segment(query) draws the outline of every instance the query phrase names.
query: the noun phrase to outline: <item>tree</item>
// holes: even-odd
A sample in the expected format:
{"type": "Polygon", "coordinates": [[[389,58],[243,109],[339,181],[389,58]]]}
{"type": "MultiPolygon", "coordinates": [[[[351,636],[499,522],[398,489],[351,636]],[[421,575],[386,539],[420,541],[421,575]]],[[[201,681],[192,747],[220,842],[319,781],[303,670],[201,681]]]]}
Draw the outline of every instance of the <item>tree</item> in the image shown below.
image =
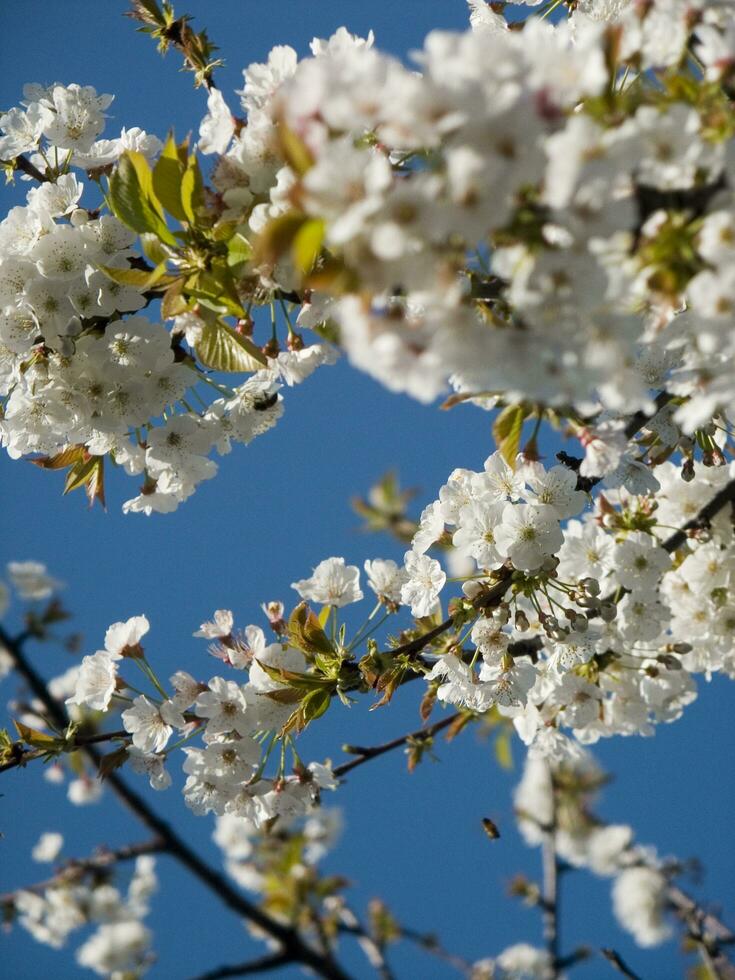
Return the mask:
{"type": "MultiPolygon", "coordinates": [[[[128,129],[116,140],[100,139],[111,98],[79,85],[26,85],[21,105],[0,117],[0,158],[9,178],[31,189],[0,226],[0,286],[4,413],[0,431],[9,455],[65,474],[64,493],[81,488],[104,507],[106,465],[140,481],[124,512],[166,515],[218,473],[213,458],[276,427],[292,388],[343,353],[357,369],[421,402],[490,410],[495,447],[480,470],[454,469],[419,516],[391,473],[354,505],[370,530],[389,532],[407,547],[403,562],[315,556],[313,574],[292,584],[299,601],[263,603],[264,626],[241,626],[231,610],[218,608],[194,635],[209,641],[219,672],[206,682],[185,658],[167,683],[148,648],[146,615],[111,624],[101,648],[50,682],[29,657],[28,645],[52,639],[67,613],[43,564],[16,561],[7,569],[15,594],[30,603],[21,628],[0,627],[5,663],[29,694],[2,735],[2,769],[17,771],[46,762],[74,773],[69,798],[83,804],[109,788],[150,832],[149,839],[64,862],[51,878],[3,896],[8,915],[52,947],[89,921],[97,928],[76,951],[77,962],[105,976],[138,976],[153,962],[145,917],[155,882],[153,853],[172,856],[270,945],[260,957],[212,971],[210,977],[302,968],[328,978],[348,977],[342,951],[354,938],[377,975],[390,978],[392,945],[407,939],[470,977],[560,977],[581,963],[636,976],[619,952],[560,945],[559,894],[564,873],[577,867],[611,879],[614,914],[642,947],[665,941],[676,919],[705,976],[732,977],[729,926],[678,883],[687,866],[636,843],[630,825],[604,823],[591,808],[607,778],[586,747],[606,737],[650,734],[658,723],[677,721],[696,696],[698,675],[735,674],[731,439],[733,211],[730,186],[734,44],[729,8],[554,3],[520,14],[473,1],[469,32],[429,34],[416,71],[342,29],[301,59],[286,46],[246,69],[239,118],[217,86],[217,48],[166,2],[134,0],[129,14],[163,51],[176,49],[208,100],[197,143],[128,129]],[[473,962],[446,950],[434,935],[399,921],[381,901],[358,915],[342,879],[318,867],[337,829],[327,799],[348,773],[398,748],[413,770],[444,732],[454,739],[475,728],[492,736],[501,765],[517,735],[528,753],[514,801],[521,834],[542,852],[541,884],[519,877],[513,891],[542,914],[544,946],[514,945],[473,962]],[[341,764],[302,759],[300,733],[367,699],[385,715],[414,680],[423,689],[416,730],[368,747],[346,743],[341,764]],[[225,871],[208,863],[135,782],[146,775],[153,790],[168,790],[175,759],[183,764],[185,803],[198,815],[214,814],[225,871]],[[552,428],[567,439],[554,464],[541,459],[552,428]],[[136,865],[125,894],[110,883],[131,859],[136,865]]],[[[62,839],[47,832],[37,846],[38,859],[56,861],[62,839]]],[[[492,818],[477,815],[489,840],[502,835],[492,818]]]]}

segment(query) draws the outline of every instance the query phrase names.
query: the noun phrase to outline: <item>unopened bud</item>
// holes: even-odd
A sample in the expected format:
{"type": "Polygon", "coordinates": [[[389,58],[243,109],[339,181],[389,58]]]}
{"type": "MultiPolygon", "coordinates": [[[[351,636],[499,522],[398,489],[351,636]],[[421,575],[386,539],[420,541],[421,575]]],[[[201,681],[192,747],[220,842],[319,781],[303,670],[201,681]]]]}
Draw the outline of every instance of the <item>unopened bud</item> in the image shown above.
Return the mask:
{"type": "Polygon", "coordinates": [[[678,642],[671,645],[671,651],[677,654],[683,655],[687,654],[691,652],[693,648],[691,644],[684,642],[678,642]]]}
{"type": "Polygon", "coordinates": [[[694,479],[695,473],[693,460],[690,457],[683,462],[680,477],[686,482],[690,482],[694,479]]]}
{"type": "Polygon", "coordinates": [[[78,228],[88,223],[90,219],[89,213],[84,208],[77,208],[70,214],[69,221],[73,227],[78,228]]]}
{"type": "Polygon", "coordinates": [[[608,623],[614,621],[617,615],[617,604],[610,602],[602,602],[599,609],[599,614],[603,621],[608,622],[608,623]]]}

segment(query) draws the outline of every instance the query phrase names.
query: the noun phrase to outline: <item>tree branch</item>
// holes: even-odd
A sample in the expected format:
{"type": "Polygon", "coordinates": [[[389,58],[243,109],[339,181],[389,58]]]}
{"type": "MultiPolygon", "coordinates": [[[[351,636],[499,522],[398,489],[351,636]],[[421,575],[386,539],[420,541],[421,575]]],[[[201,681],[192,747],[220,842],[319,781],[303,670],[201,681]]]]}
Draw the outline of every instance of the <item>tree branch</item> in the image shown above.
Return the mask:
{"type": "Polygon", "coordinates": [[[51,177],[37,169],[33,163],[24,156],[20,155],[14,160],[14,168],[21,171],[41,183],[47,182],[51,182],[51,177]]]}
{"type": "Polygon", "coordinates": [[[542,846],[542,892],[540,904],[542,915],[544,941],[549,959],[547,980],[555,980],[559,975],[559,864],[556,849],[556,831],[557,827],[556,806],[556,790],[553,773],[550,766],[546,766],[551,789],[552,812],[550,824],[544,827],[542,846]]]}
{"type": "MultiPolygon", "coordinates": [[[[302,939],[296,930],[274,919],[234,888],[226,877],[208,864],[149,806],[145,800],[124,781],[118,773],[113,771],[105,780],[117,795],[142,823],[165,842],[165,851],[176,859],[237,914],[247,919],[281,944],[285,956],[291,961],[301,963],[328,980],[348,980],[348,975],[336,964],[329,962],[302,939]]],[[[10,637],[0,624],[0,641],[14,661],[15,667],[44,707],[56,727],[63,730],[69,721],[64,707],[50,695],[42,678],[29,662],[17,640],[10,637]]],[[[92,744],[82,749],[98,770],[103,758],[92,744]]]]}
{"type": "Polygon", "coordinates": [[[735,980],[735,967],[722,950],[722,945],[735,943],[735,934],[714,915],[705,911],[698,903],[676,885],[670,884],[666,893],[670,907],[687,928],[689,936],[698,946],[706,966],[717,980],[735,980]]]}
{"type": "Polygon", "coordinates": [[[193,980],[222,980],[222,978],[240,977],[269,971],[288,964],[292,960],[288,955],[276,953],[264,956],[260,958],[237,964],[225,965],[202,974],[197,975],[193,980]]]}
{"type": "Polygon", "coordinates": [[[617,952],[611,948],[602,948],[601,953],[616,970],[629,980],[643,980],[629,968],[617,952]]]}
{"type": "Polygon", "coordinates": [[[440,731],[448,727],[458,719],[462,717],[459,712],[445,717],[427,728],[422,728],[380,745],[372,747],[344,746],[342,750],[358,757],[333,768],[333,776],[340,778],[355,768],[370,760],[386,753],[405,744],[411,740],[422,741],[427,741],[440,731]]]}
{"type": "Polygon", "coordinates": [[[735,480],[731,480],[719,491],[712,498],[698,513],[694,518],[687,522],[664,541],[661,546],[668,552],[672,552],[678,549],[687,539],[687,531],[706,527],[714,516],[728,504],[735,501],[735,480]]]}
{"type": "MultiPolygon", "coordinates": [[[[76,735],[65,743],[64,752],[83,748],[92,744],[97,744],[120,738],[130,739],[130,734],[125,731],[116,731],[114,732],[106,732],[87,735],[76,735]]],[[[0,765],[0,772],[24,766],[31,761],[48,756],[48,751],[40,749],[32,750],[25,750],[21,748],[17,756],[12,760],[0,765]]]]}
{"type": "Polygon", "coordinates": [[[63,864],[57,874],[43,881],[0,895],[0,908],[13,905],[20,892],[41,893],[53,887],[77,880],[88,872],[102,870],[116,864],[132,860],[143,855],[166,851],[166,844],[161,838],[155,837],[150,840],[132,844],[113,850],[100,849],[100,852],[87,858],[71,859],[63,864]]]}

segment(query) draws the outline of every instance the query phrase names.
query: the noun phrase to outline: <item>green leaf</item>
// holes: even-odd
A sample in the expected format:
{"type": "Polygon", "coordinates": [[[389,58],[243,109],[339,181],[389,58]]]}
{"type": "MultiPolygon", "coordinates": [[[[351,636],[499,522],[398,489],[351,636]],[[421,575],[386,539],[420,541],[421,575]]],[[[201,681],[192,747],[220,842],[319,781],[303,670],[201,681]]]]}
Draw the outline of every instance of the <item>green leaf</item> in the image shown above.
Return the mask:
{"type": "Polygon", "coordinates": [[[303,699],[301,708],[304,722],[307,723],[320,717],[327,711],[331,703],[331,696],[329,691],[325,690],[314,690],[303,699]]]}
{"type": "Polygon", "coordinates": [[[289,211],[269,221],[259,236],[255,246],[255,264],[265,263],[273,266],[291,247],[298,231],[309,219],[303,213],[295,211],[289,211]]]}
{"type": "Polygon", "coordinates": [[[162,298],[161,312],[164,319],[169,319],[182,314],[187,311],[189,305],[187,300],[182,294],[184,282],[182,278],[179,278],[169,286],[162,298]]]}
{"type": "Polygon", "coordinates": [[[277,133],[281,150],[286,161],[297,176],[302,177],[314,164],[314,158],[309,148],[299,135],[281,121],[278,126],[277,133]]]}
{"type": "Polygon", "coordinates": [[[192,153],[188,159],[187,166],[181,181],[181,204],[186,217],[190,224],[197,225],[196,210],[204,205],[204,192],[202,176],[196,156],[192,153]]]}
{"type": "Polygon", "coordinates": [[[58,741],[56,738],[24,724],[16,719],[12,721],[19,735],[23,742],[36,748],[45,749],[51,749],[57,746],[58,741]]]}
{"type": "Polygon", "coordinates": [[[295,265],[304,274],[311,272],[320,254],[324,238],[325,226],[322,219],[312,219],[301,225],[294,238],[292,246],[292,255],[295,265]]]}
{"type": "Polygon", "coordinates": [[[197,355],[204,365],[213,369],[229,373],[258,371],[266,362],[265,356],[250,340],[220,321],[208,323],[203,330],[201,339],[196,348],[197,355]]]}
{"type": "Polygon", "coordinates": [[[327,687],[334,688],[336,682],[332,679],[323,677],[317,674],[304,674],[299,672],[291,671],[286,668],[270,665],[256,658],[256,662],[272,680],[304,691],[311,691],[327,687]]]}
{"type": "Polygon", "coordinates": [[[182,204],[182,179],[185,171],[185,167],[181,160],[180,155],[172,134],[170,133],[163,150],[153,170],[152,180],[155,193],[167,212],[171,214],[176,220],[183,222],[187,220],[187,216],[182,204]]]}
{"type": "Polygon", "coordinates": [[[251,259],[253,252],[250,242],[240,233],[235,233],[229,240],[227,244],[228,251],[227,260],[227,265],[232,268],[242,266],[251,259]]]}
{"type": "Polygon", "coordinates": [[[84,457],[85,453],[85,449],[83,445],[75,445],[67,447],[59,453],[51,457],[45,456],[35,459],[31,459],[30,462],[38,467],[52,470],[65,468],[81,461],[84,457]]]}
{"type": "Polygon", "coordinates": [[[492,430],[496,445],[502,456],[510,467],[515,467],[517,455],[519,451],[523,424],[532,410],[526,405],[522,403],[511,405],[504,408],[494,422],[492,430]]]}
{"type": "Polygon", "coordinates": [[[119,267],[98,266],[110,279],[120,284],[140,289],[145,289],[148,285],[153,270],[144,270],[125,267],[119,267]]]}
{"type": "Polygon", "coordinates": [[[150,233],[142,233],[140,236],[143,251],[150,262],[157,266],[162,263],[166,263],[169,257],[169,253],[162,245],[157,236],[150,233]]]}
{"type": "Polygon", "coordinates": [[[120,158],[109,182],[109,202],[114,214],[127,226],[139,233],[151,232],[168,245],[176,246],[177,242],[165,223],[161,204],[156,197],[153,188],[151,171],[143,155],[134,151],[126,151],[120,158]]]}
{"type": "Polygon", "coordinates": [[[290,643],[305,654],[312,656],[322,654],[333,657],[335,652],[332,644],[321,626],[318,618],[309,607],[306,602],[301,602],[295,607],[288,621],[288,634],[290,643]]]}
{"type": "Polygon", "coordinates": [[[494,752],[496,760],[500,767],[506,770],[511,770],[513,767],[513,763],[511,741],[508,731],[503,731],[498,733],[494,741],[494,752]]]}

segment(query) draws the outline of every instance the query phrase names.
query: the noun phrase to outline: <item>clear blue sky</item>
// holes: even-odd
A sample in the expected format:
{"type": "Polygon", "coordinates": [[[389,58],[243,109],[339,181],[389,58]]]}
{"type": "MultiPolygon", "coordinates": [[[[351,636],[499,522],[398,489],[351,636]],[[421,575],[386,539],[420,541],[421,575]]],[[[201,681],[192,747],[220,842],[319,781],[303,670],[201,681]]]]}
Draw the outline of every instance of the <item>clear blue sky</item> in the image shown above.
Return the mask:
{"type": "MultiPolygon", "coordinates": [[[[84,653],[97,648],[109,623],[145,611],[153,624],[147,648],[164,676],[180,667],[205,677],[214,666],[191,633],[216,607],[233,607],[240,623],[257,622],[259,602],[273,597],[293,601],[287,583],[307,575],[319,559],[336,553],[359,565],[368,557],[400,557],[402,549],[386,539],[361,536],[347,502],[388,468],[397,467],[404,485],[418,486],[425,504],[455,466],[479,467],[492,448],[488,415],[468,408],[445,413],[390,394],[341,363],[286,394],[286,415],[275,431],[221,461],[220,473],[174,515],[147,519],[119,513],[132,482],[112,479],[109,512],[88,512],[82,495],[61,498],[61,478],[1,456],[3,535],[1,560],[37,558],[68,584],[65,596],[85,637],[84,653]]],[[[510,791],[519,774],[499,771],[490,748],[470,732],[408,778],[400,753],[359,769],[334,799],[348,818],[344,839],[325,865],[353,881],[352,902],[362,912],[369,897],[381,896],[408,926],[437,931],[448,948],[472,960],[523,940],[541,944],[538,914],[505,897],[504,887],[514,873],[538,874],[538,853],[523,846],[513,828],[510,791]],[[490,845],[479,826],[484,815],[497,820],[503,838],[490,845]]],[[[661,853],[700,857],[706,873],[701,893],[720,903],[735,921],[735,855],[728,836],[735,793],[732,765],[732,689],[726,680],[701,685],[701,697],[677,724],[661,727],[654,739],[617,739],[598,746],[598,758],[617,775],[600,808],[607,820],[632,822],[640,841],[655,844],[661,853]]],[[[164,61],[123,16],[123,0],[69,0],[62,4],[26,0],[21,4],[3,3],[0,13],[0,108],[16,105],[24,82],[79,82],[116,95],[108,134],[136,124],[163,137],[172,124],[179,136],[196,129],[205,107],[173,51],[164,61]]],[[[327,36],[342,23],[358,34],[374,28],[379,45],[401,55],[419,46],[431,27],[465,28],[464,0],[359,3],[250,0],[194,1],[185,7],[220,45],[227,64],[217,78],[226,95],[242,85],[241,68],[264,59],[273,44],[290,43],[303,55],[312,36],[327,36]]],[[[146,835],[113,801],[82,809],[68,807],[62,790],[45,782],[37,768],[3,775],[0,790],[0,892],[41,878],[45,868],[30,862],[29,851],[43,830],[63,829],[69,855],[84,855],[100,842],[114,847],[146,835]]],[[[233,917],[181,870],[160,859],[161,889],[148,922],[156,932],[154,978],[185,978],[220,963],[242,960],[259,952],[233,917]]],[[[581,943],[614,946],[646,980],[666,980],[683,972],[675,943],[656,951],[638,951],[611,919],[608,882],[573,874],[564,884],[563,942],[566,951],[581,943]]],[[[368,714],[365,706],[330,712],[303,750],[306,759],[337,758],[344,740],[370,745],[398,735],[418,725],[415,691],[405,691],[388,709],[368,714]]],[[[49,971],[59,980],[89,975],[74,963],[72,951],[52,952],[18,929],[3,940],[3,971],[17,980],[33,980],[49,971]]],[[[214,859],[210,820],[191,816],[175,789],[152,799],[197,847],[214,859]]],[[[392,957],[399,977],[432,980],[456,975],[435,960],[406,948],[392,957]]],[[[43,648],[35,659],[40,669],[56,675],[71,663],[67,655],[43,648]]],[[[574,972],[582,980],[616,975],[598,959],[574,972]]],[[[359,952],[344,957],[356,977],[368,976],[359,952]]],[[[16,201],[13,193],[0,189],[2,211],[16,201]]]]}

